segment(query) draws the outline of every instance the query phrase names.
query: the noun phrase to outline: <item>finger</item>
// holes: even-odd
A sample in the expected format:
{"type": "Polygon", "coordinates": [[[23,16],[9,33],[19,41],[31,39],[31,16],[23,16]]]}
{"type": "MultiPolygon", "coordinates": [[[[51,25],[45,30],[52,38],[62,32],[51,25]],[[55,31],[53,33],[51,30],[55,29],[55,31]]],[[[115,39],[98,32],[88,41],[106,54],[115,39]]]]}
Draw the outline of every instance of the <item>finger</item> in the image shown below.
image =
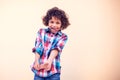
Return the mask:
{"type": "Polygon", "coordinates": [[[35,68],[33,69],[39,70],[38,65],[35,64],[33,67],[35,68]]]}
{"type": "Polygon", "coordinates": [[[40,64],[39,68],[42,69],[44,69],[44,67],[45,69],[44,64],[40,64]]]}
{"type": "Polygon", "coordinates": [[[44,63],[44,67],[47,68],[49,64],[48,63],[44,63]]]}
{"type": "Polygon", "coordinates": [[[37,70],[40,70],[40,65],[38,65],[36,66],[37,70]]]}
{"type": "Polygon", "coordinates": [[[37,69],[36,68],[36,65],[34,63],[33,68],[37,69]]]}
{"type": "Polygon", "coordinates": [[[45,68],[45,71],[49,71],[51,69],[49,68],[45,68]]]}

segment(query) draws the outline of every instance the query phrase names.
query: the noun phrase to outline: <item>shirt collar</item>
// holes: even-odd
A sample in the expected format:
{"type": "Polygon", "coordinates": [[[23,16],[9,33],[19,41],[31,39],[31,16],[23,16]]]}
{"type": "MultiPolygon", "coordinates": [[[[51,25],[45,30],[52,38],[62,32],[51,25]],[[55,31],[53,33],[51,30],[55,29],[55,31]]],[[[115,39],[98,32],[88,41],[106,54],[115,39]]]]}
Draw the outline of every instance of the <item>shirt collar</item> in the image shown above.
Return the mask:
{"type": "MultiPolygon", "coordinates": [[[[56,35],[60,35],[61,37],[62,33],[61,30],[56,33],[54,34],[56,35]]],[[[45,29],[46,32],[51,33],[51,32],[50,28],[45,29]]]]}

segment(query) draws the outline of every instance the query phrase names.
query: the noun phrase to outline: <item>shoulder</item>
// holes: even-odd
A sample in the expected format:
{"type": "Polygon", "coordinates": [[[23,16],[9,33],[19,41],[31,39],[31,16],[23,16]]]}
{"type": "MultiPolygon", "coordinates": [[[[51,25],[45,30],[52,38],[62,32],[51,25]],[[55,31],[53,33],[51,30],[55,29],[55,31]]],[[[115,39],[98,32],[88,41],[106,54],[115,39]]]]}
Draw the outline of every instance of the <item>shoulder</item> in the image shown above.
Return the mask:
{"type": "Polygon", "coordinates": [[[40,32],[45,31],[45,28],[41,28],[37,31],[40,32]]]}
{"type": "Polygon", "coordinates": [[[66,33],[60,32],[59,34],[62,40],[63,39],[68,39],[68,35],[66,33]]]}
{"type": "Polygon", "coordinates": [[[41,34],[45,32],[47,30],[44,28],[40,28],[38,31],[39,34],[41,34]]]}

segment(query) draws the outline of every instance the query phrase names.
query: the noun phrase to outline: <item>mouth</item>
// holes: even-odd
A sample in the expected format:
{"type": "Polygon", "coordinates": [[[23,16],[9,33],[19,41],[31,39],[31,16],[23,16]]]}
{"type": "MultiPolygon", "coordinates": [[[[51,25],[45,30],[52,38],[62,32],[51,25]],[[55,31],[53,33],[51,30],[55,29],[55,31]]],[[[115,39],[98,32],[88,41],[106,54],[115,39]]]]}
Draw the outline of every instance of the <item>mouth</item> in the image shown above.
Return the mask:
{"type": "Polygon", "coordinates": [[[50,28],[53,33],[56,33],[58,31],[54,28],[50,28]]]}
{"type": "Polygon", "coordinates": [[[49,28],[52,30],[57,31],[55,28],[49,28]]]}

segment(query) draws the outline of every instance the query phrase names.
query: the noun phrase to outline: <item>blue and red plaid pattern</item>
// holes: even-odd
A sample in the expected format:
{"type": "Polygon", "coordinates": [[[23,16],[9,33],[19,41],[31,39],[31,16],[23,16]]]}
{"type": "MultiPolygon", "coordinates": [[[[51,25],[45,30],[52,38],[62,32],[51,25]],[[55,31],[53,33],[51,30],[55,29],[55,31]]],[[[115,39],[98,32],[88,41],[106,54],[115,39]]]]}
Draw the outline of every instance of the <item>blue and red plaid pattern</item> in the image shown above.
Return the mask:
{"type": "Polygon", "coordinates": [[[47,72],[44,70],[43,69],[38,71],[39,70],[35,70],[33,67],[31,68],[34,73],[42,77],[47,77],[52,75],[56,73],[60,73],[61,69],[60,60],[60,55],[64,46],[65,46],[65,44],[68,38],[66,34],[65,34],[60,31],[59,31],[55,34],[52,33],[49,28],[45,29],[41,28],[43,29],[41,29],[38,31],[37,36],[35,42],[35,47],[31,50],[34,52],[35,52],[39,53],[41,57],[40,58],[39,60],[40,64],[44,63],[48,58],[50,54],[51,50],[56,49],[58,50],[58,54],[54,60],[53,61],[50,71],[47,71],[47,72]]]}

